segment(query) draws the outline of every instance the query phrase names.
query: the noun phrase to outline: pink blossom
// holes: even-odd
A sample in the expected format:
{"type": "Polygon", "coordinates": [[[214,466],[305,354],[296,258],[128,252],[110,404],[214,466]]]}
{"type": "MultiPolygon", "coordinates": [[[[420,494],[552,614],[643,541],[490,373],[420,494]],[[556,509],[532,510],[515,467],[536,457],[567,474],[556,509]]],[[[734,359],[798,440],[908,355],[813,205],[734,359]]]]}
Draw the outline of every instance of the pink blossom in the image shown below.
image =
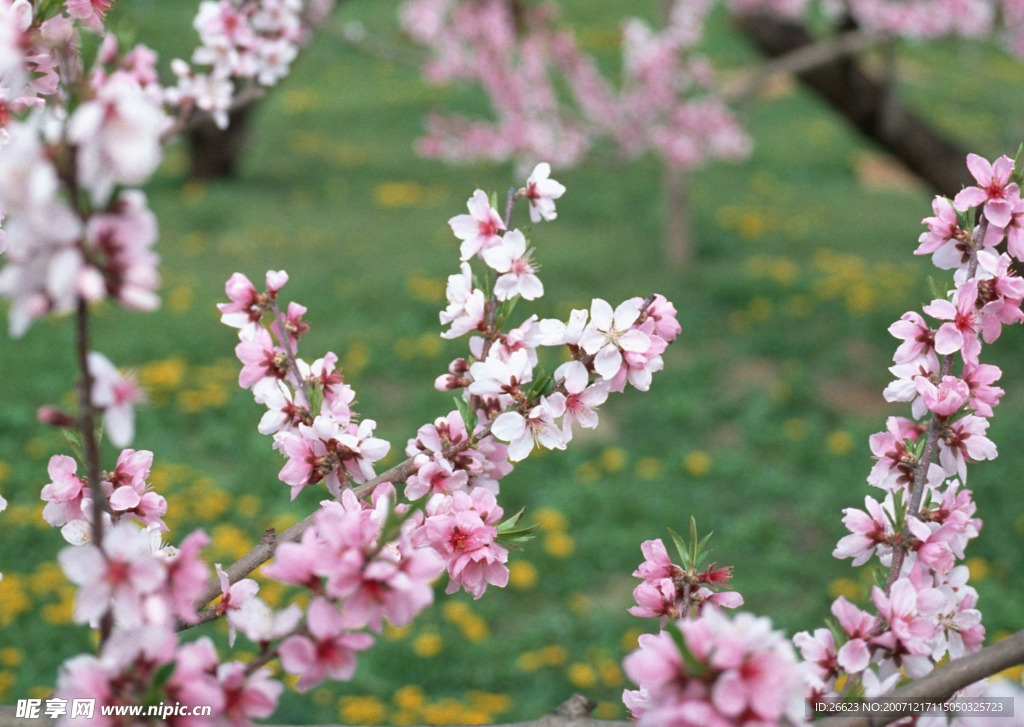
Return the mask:
{"type": "Polygon", "coordinates": [[[130,524],[119,524],[106,531],[103,540],[103,552],[93,544],[61,550],[58,560],[67,577],[80,588],[75,607],[75,620],[80,623],[96,623],[109,611],[117,622],[128,627],[142,624],[144,612],[141,600],[160,589],[164,583],[166,571],[165,564],[152,553],[148,533],[130,524]]]}
{"type": "Polygon", "coordinates": [[[791,645],[779,632],[773,631],[769,620],[741,613],[732,618],[710,608],[698,619],[680,622],[682,645],[690,654],[684,659],[675,640],[667,632],[639,637],[640,648],[626,657],[622,665],[626,674],[640,686],[640,693],[631,695],[631,701],[641,696],[642,712],[638,717],[638,725],[645,727],[780,723],[784,718],[795,723],[802,721],[806,688],[791,645]]]}
{"type": "Polygon", "coordinates": [[[45,521],[52,526],[61,527],[72,521],[84,520],[83,501],[89,494],[85,482],[76,475],[77,462],[70,457],[63,455],[55,455],[50,458],[47,471],[52,481],[42,488],[41,498],[47,502],[42,514],[45,521]]]}
{"type": "Polygon", "coordinates": [[[589,386],[589,375],[584,365],[577,361],[569,361],[559,367],[554,374],[555,382],[561,381],[565,392],[565,411],[562,428],[565,441],[570,441],[572,436],[572,424],[577,423],[584,428],[595,428],[598,424],[598,416],[596,408],[606,401],[608,393],[607,386],[603,380],[589,386]]]}
{"type": "Polygon", "coordinates": [[[217,679],[224,694],[224,705],[223,714],[230,723],[236,725],[250,724],[253,718],[265,718],[271,716],[277,708],[278,700],[284,689],[284,685],[272,677],[270,668],[261,668],[249,673],[247,665],[243,662],[235,661],[221,664],[217,667],[217,679]]]}
{"type": "MultiPolygon", "coordinates": [[[[678,321],[676,307],[661,294],[655,294],[651,303],[643,314],[646,318],[654,322],[653,333],[667,343],[671,343],[681,331],[681,326],[678,321]]],[[[642,303],[641,299],[635,298],[638,304],[642,303]]]]}
{"type": "Polygon", "coordinates": [[[554,201],[562,196],[566,190],[565,186],[550,178],[551,169],[549,163],[541,162],[534,168],[527,181],[526,187],[518,192],[529,201],[530,218],[533,223],[537,223],[542,220],[553,221],[557,216],[554,201]]]}
{"type": "Polygon", "coordinates": [[[888,490],[900,486],[905,486],[913,480],[917,458],[907,451],[905,441],[917,442],[924,430],[922,426],[911,420],[901,417],[889,417],[886,422],[887,431],[869,436],[869,442],[872,454],[878,461],[874,466],[868,478],[868,484],[888,490]]]}
{"type": "Polygon", "coordinates": [[[952,302],[939,299],[924,307],[924,312],[938,320],[948,321],[941,325],[935,335],[935,351],[941,355],[946,355],[961,351],[965,361],[976,363],[981,345],[978,335],[982,326],[980,313],[976,308],[978,288],[977,280],[971,279],[955,290],[952,302]]]}
{"type": "MultiPolygon", "coordinates": [[[[892,584],[888,595],[878,587],[873,588],[872,599],[881,617],[885,619],[888,625],[887,631],[874,639],[876,643],[912,657],[928,655],[932,650],[931,642],[935,635],[936,627],[931,617],[945,604],[945,598],[937,589],[926,587],[919,589],[908,579],[900,578],[892,584]]],[[[913,665],[907,672],[918,672],[922,665],[916,660],[907,659],[907,666],[913,665]]],[[[922,676],[919,672],[910,676],[922,676]]]]}
{"type": "Polygon", "coordinates": [[[102,29],[104,17],[106,13],[112,5],[113,0],[66,0],[66,8],[69,15],[75,18],[85,21],[87,25],[96,30],[102,29]]]}
{"type": "Polygon", "coordinates": [[[448,495],[434,495],[427,503],[425,519],[416,537],[418,543],[429,545],[445,559],[450,580],[445,593],[453,593],[463,587],[476,599],[482,596],[488,585],[503,587],[508,583],[507,551],[495,543],[497,532],[495,526],[500,521],[503,511],[497,504],[493,493],[483,488],[475,488],[469,492],[457,491],[448,495]]]}
{"type": "MultiPolygon", "coordinates": [[[[167,681],[165,688],[168,697],[183,704],[209,705],[212,709],[213,714],[219,714],[226,706],[226,697],[225,690],[217,676],[219,658],[212,641],[208,636],[203,636],[192,642],[182,644],[177,651],[174,670],[167,681]]],[[[184,723],[189,727],[201,727],[201,720],[188,720],[184,723]]]]}
{"type": "Polygon", "coordinates": [[[843,523],[851,533],[839,540],[832,556],[838,558],[853,558],[853,565],[858,566],[868,561],[877,548],[881,545],[888,547],[892,542],[891,526],[880,504],[868,495],[865,499],[866,512],[852,508],[843,509],[843,523]]]}
{"type": "Polygon", "coordinates": [[[78,180],[90,192],[93,203],[98,206],[105,203],[116,184],[141,184],[152,174],[161,159],[161,145],[160,136],[169,121],[162,110],[145,96],[139,87],[125,80],[123,76],[112,76],[110,81],[100,88],[95,99],[87,101],[78,106],[68,122],[67,133],[69,141],[76,145],[78,180]]]}
{"type": "Polygon", "coordinates": [[[435,454],[431,459],[423,455],[423,462],[418,468],[415,474],[411,475],[406,482],[405,495],[410,500],[417,500],[429,494],[447,493],[468,488],[469,476],[465,470],[456,470],[454,464],[439,454],[435,454]]]}
{"type": "Polygon", "coordinates": [[[646,580],[656,580],[666,578],[673,579],[682,574],[682,568],[672,563],[663,541],[659,539],[644,541],[641,545],[641,551],[646,558],[632,575],[646,580]]]}
{"type": "Polygon", "coordinates": [[[841,596],[833,602],[831,609],[840,626],[850,638],[839,649],[836,660],[837,665],[849,674],[860,673],[869,665],[871,654],[868,644],[874,634],[877,624],[876,618],[856,607],[841,596]]]}
{"type": "Polygon", "coordinates": [[[656,580],[645,580],[636,587],[633,592],[633,597],[637,605],[629,608],[628,612],[632,615],[640,617],[653,617],[673,619],[677,619],[683,616],[677,605],[678,595],[673,580],[668,577],[656,580]]]}
{"type": "Polygon", "coordinates": [[[969,386],[971,394],[968,404],[978,416],[987,417],[993,416],[993,408],[998,404],[999,400],[1005,392],[1002,388],[990,385],[1001,378],[1002,372],[998,367],[990,364],[981,364],[975,365],[965,364],[963,371],[963,379],[969,386]]]}
{"type": "Polygon", "coordinates": [[[929,410],[941,417],[948,417],[957,412],[967,401],[970,395],[970,388],[966,382],[954,376],[943,376],[941,382],[937,387],[928,377],[920,376],[915,379],[916,388],[929,410]]]}
{"type": "Polygon", "coordinates": [[[899,321],[892,324],[888,330],[890,334],[903,341],[892,358],[896,364],[908,363],[928,353],[934,349],[934,338],[935,332],[927,326],[922,316],[913,310],[902,315],[899,321]]]}
{"type": "Polygon", "coordinates": [[[938,381],[941,369],[941,365],[935,351],[931,350],[908,362],[888,368],[897,378],[890,382],[883,391],[883,395],[886,401],[893,402],[912,402],[911,412],[914,418],[919,419],[923,418],[928,410],[921,392],[918,388],[918,381],[925,380],[932,386],[932,381],[938,381]]]}
{"type": "Polygon", "coordinates": [[[195,602],[204,590],[209,579],[209,569],[206,563],[199,559],[199,551],[211,541],[203,530],[195,530],[184,539],[176,554],[166,562],[167,580],[167,588],[175,615],[186,623],[195,623],[198,618],[195,608],[195,602]]]}
{"type": "Polygon", "coordinates": [[[232,585],[227,575],[218,562],[215,566],[221,589],[221,598],[216,607],[219,613],[226,614],[229,630],[229,646],[233,646],[236,635],[236,629],[245,624],[250,602],[260,600],[255,597],[260,587],[255,580],[247,578],[239,580],[232,585]]]}
{"type": "Polygon", "coordinates": [[[818,628],[812,633],[806,631],[795,634],[793,638],[793,642],[800,652],[805,664],[809,665],[809,670],[815,680],[814,687],[823,692],[826,683],[838,676],[838,665],[834,635],[828,628],[818,628]]]}
{"type": "Polygon", "coordinates": [[[316,597],[307,609],[306,633],[291,636],[284,640],[279,647],[281,663],[285,670],[300,677],[296,688],[303,692],[327,679],[348,680],[353,676],[356,666],[356,654],[370,647],[373,643],[372,635],[366,633],[351,631],[343,615],[326,598],[316,597]]]}
{"type": "Polygon", "coordinates": [[[966,233],[960,228],[955,209],[950,201],[943,197],[937,196],[933,199],[932,206],[935,215],[921,221],[928,227],[928,232],[920,234],[919,245],[914,254],[922,255],[931,253],[933,262],[939,269],[949,269],[959,266],[970,253],[965,247],[966,233]]]}
{"type": "Polygon", "coordinates": [[[248,389],[259,385],[268,386],[272,380],[284,380],[290,374],[283,350],[275,346],[270,334],[265,328],[259,328],[254,331],[252,339],[242,340],[235,348],[236,356],[243,365],[239,375],[239,386],[248,389]]]}
{"type": "Polygon", "coordinates": [[[476,190],[467,204],[470,214],[459,215],[451,218],[449,224],[457,238],[463,241],[460,249],[462,261],[467,261],[482,250],[501,244],[499,231],[505,229],[505,225],[497,211],[492,208],[486,194],[481,190],[476,190]]]}
{"type": "Polygon", "coordinates": [[[104,425],[112,443],[120,447],[125,447],[130,443],[134,435],[134,405],[145,401],[145,395],[132,376],[122,373],[102,354],[92,351],[88,357],[88,363],[93,382],[92,389],[92,399],[95,406],[104,412],[104,425]]]}
{"type": "Polygon", "coordinates": [[[962,482],[966,480],[966,464],[968,460],[972,461],[991,460],[997,456],[996,445],[985,436],[989,423],[987,419],[973,415],[967,415],[955,421],[947,423],[939,439],[939,462],[948,475],[957,474],[962,482]]]}
{"type": "Polygon", "coordinates": [[[1014,167],[1014,161],[1005,155],[1000,157],[993,163],[971,152],[967,157],[967,166],[979,185],[961,190],[954,199],[954,205],[960,212],[984,204],[984,212],[987,219],[997,227],[1004,227],[1009,224],[1013,205],[1019,197],[1018,185],[1009,181],[1014,167]]]}

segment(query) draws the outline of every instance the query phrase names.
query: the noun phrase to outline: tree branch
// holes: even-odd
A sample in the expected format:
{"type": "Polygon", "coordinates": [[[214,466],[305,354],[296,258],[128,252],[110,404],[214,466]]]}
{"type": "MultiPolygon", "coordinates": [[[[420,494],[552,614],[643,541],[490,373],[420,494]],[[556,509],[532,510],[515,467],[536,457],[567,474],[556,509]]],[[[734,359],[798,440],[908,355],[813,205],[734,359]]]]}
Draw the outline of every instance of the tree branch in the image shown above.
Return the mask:
{"type": "MultiPolygon", "coordinates": [[[[993,645],[950,662],[924,677],[896,689],[886,695],[869,701],[875,703],[884,703],[943,702],[958,690],[1015,665],[1024,663],[1024,629],[993,645]]],[[[815,727],[881,727],[911,713],[909,709],[896,709],[865,715],[830,717],[814,723],[815,727]]]]}
{"type": "MultiPolygon", "coordinates": [[[[848,55],[841,55],[823,64],[798,71],[797,77],[831,105],[862,133],[875,141],[933,187],[936,192],[952,198],[962,187],[973,183],[964,165],[967,151],[941,134],[888,93],[883,85],[874,80],[848,55]]],[[[750,38],[765,56],[774,57],[787,55],[800,48],[815,46],[815,39],[799,24],[765,15],[734,17],[734,24],[750,38]]]]}

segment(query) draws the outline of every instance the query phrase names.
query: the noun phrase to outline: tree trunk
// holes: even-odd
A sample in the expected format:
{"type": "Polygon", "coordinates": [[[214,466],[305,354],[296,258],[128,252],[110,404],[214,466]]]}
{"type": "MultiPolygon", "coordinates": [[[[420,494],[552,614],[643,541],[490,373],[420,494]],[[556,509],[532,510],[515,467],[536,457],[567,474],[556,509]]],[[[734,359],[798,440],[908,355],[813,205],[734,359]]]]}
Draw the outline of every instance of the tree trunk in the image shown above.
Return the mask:
{"type": "MultiPolygon", "coordinates": [[[[965,166],[967,151],[940,134],[888,93],[884,84],[872,80],[853,56],[845,56],[798,73],[797,77],[841,113],[861,132],[878,143],[942,195],[953,197],[963,187],[974,183],[965,166]]],[[[767,16],[742,16],[735,19],[736,24],[766,56],[777,57],[814,43],[813,37],[799,24],[767,16]]]]}
{"type": "Polygon", "coordinates": [[[233,177],[237,170],[238,161],[249,138],[249,124],[256,102],[252,101],[240,106],[229,113],[229,123],[226,129],[219,128],[210,117],[206,116],[188,131],[188,141],[190,153],[190,177],[204,179],[233,177]]]}

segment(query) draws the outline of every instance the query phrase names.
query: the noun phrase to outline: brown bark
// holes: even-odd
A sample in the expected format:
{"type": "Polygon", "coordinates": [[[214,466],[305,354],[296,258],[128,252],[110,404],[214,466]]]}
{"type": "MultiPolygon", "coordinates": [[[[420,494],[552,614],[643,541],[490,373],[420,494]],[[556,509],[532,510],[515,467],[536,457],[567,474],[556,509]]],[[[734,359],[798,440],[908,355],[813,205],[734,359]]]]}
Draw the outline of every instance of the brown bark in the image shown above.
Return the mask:
{"type": "Polygon", "coordinates": [[[249,101],[230,111],[228,128],[220,129],[209,115],[203,114],[188,130],[187,134],[190,156],[190,175],[194,178],[204,179],[233,177],[237,170],[238,160],[249,139],[249,124],[256,101],[249,101]]]}
{"type": "MultiPolygon", "coordinates": [[[[799,79],[850,121],[853,126],[880,145],[931,186],[939,194],[952,197],[963,187],[974,183],[965,166],[967,151],[938,132],[893,96],[884,84],[871,78],[852,55],[837,57],[813,68],[802,70],[796,74],[799,79]]],[[[736,24],[766,56],[775,58],[815,44],[815,39],[799,24],[766,16],[742,16],[735,19],[736,24]]]]}

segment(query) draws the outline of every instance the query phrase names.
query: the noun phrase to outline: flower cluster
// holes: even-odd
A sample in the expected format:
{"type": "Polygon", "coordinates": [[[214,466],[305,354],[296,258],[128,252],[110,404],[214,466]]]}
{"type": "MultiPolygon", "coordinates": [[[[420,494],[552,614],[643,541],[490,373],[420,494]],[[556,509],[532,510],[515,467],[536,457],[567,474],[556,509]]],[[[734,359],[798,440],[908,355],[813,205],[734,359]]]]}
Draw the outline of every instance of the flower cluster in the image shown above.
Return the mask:
{"type": "Polygon", "coordinates": [[[619,91],[600,74],[596,60],[582,51],[569,31],[558,27],[552,4],[532,5],[504,0],[408,0],[401,8],[401,22],[407,33],[431,53],[423,73],[428,82],[439,84],[461,81],[479,84],[488,95],[495,118],[494,122],[434,114],[426,119],[427,135],[418,143],[421,154],[457,161],[480,159],[529,161],[543,157],[564,166],[577,163],[598,139],[611,139],[628,157],[652,150],[674,166],[690,169],[712,159],[736,159],[748,154],[750,142],[731,112],[713,96],[711,64],[694,54],[709,3],[673,3],[667,27],[656,32],[640,20],[628,20],[623,31],[623,84],[619,91]],[[569,89],[572,103],[564,101],[560,86],[569,89]]]}
{"type": "Polygon", "coordinates": [[[699,617],[707,605],[725,608],[736,608],[743,604],[742,595],[732,591],[716,591],[711,589],[723,587],[732,577],[732,567],[715,568],[715,563],[699,571],[694,563],[687,568],[672,563],[662,539],[644,541],[640,548],[646,560],[633,572],[634,577],[641,578],[643,582],[634,589],[633,596],[637,605],[628,609],[631,614],[640,617],[660,617],[663,626],[667,621],[699,617]]]}
{"type": "MultiPolygon", "coordinates": [[[[284,685],[270,676],[270,669],[247,670],[243,662],[222,662],[210,640],[205,637],[190,643],[180,643],[176,631],[177,620],[193,624],[198,618],[193,604],[207,583],[209,568],[198,559],[199,552],[210,540],[199,530],[184,539],[179,549],[161,546],[158,529],[152,526],[144,530],[124,521],[106,530],[101,549],[96,543],[65,549],[58,557],[67,578],[79,586],[74,615],[76,621],[101,628],[104,635],[98,655],[80,655],[67,661],[61,668],[55,692],[57,698],[69,700],[84,698],[97,700],[96,715],[106,707],[146,705],[148,699],[209,705],[215,714],[245,724],[253,718],[271,715],[284,685]]],[[[74,723],[65,716],[65,724],[74,723]]]]}
{"type": "MultiPolygon", "coordinates": [[[[572,437],[574,425],[592,429],[598,422],[596,409],[612,391],[622,391],[628,384],[647,391],[653,372],[662,369],[661,353],[680,331],[673,306],[661,296],[626,301],[615,308],[597,298],[589,310],[574,311],[567,322],[531,316],[514,329],[503,328],[515,298],[533,300],[544,293],[524,232],[510,228],[483,191],[477,190],[468,202],[468,212],[448,220],[460,244],[461,272],[448,278],[446,309],[439,314],[448,339],[471,333],[468,357],[456,359],[436,382],[438,390],[462,392],[460,408],[420,428],[404,450],[409,457],[404,493],[409,502],[425,498],[423,519],[412,535],[412,542],[441,556],[449,576],[448,593],[463,588],[479,599],[488,585],[504,586],[508,581],[507,550],[501,543],[503,509],[496,503],[500,480],[537,447],[564,449],[572,437]],[[535,374],[542,346],[565,346],[571,359],[557,367],[550,377],[535,374]],[[487,272],[486,290],[476,287],[470,262],[482,260],[487,272]]],[[[288,276],[282,271],[270,271],[261,292],[240,272],[229,278],[225,289],[231,302],[219,305],[224,323],[239,330],[240,384],[269,409],[258,427],[263,434],[274,434],[275,446],[288,460],[279,475],[296,497],[302,489],[321,483],[337,498],[355,484],[378,489],[383,485],[371,466],[388,452],[389,444],[372,436],[376,424],[370,419],[357,420],[351,409],[354,394],[334,368],[338,357],[331,352],[311,365],[295,356],[295,345],[308,328],[302,319],[305,308],[292,302],[283,313],[277,297],[288,276]]],[[[556,219],[555,202],[566,188],[550,177],[550,165],[539,163],[521,189],[509,191],[509,216],[516,200],[526,200],[532,221],[556,219]]]]}
{"type": "Polygon", "coordinates": [[[871,436],[869,444],[876,461],[867,482],[883,491],[880,499],[867,495],[864,509],[847,508],[842,519],[850,533],[839,541],[833,555],[860,565],[875,557],[891,572],[885,588],[875,587],[872,594],[875,616],[840,598],[831,607],[839,628],[798,634],[795,641],[812,667],[816,695],[835,696],[837,678],[846,674],[844,692],[876,696],[893,686],[903,675],[919,678],[945,657],[956,658],[980,648],[984,635],[975,590],[967,584],[967,567],[956,564],[981,527],[970,491],[965,488],[968,463],[996,458],[996,445],[986,436],[990,419],[1004,391],[993,384],[1002,376],[999,368],[979,361],[982,346],[997,339],[1004,325],[1023,321],[1024,282],[1010,267],[1021,251],[1015,220],[1018,208],[1024,211],[1012,160],[1004,156],[992,164],[972,153],[966,162],[977,182],[951,200],[936,198],[915,253],[929,254],[940,269],[954,269],[954,290],[923,307],[924,316],[911,310],[890,327],[890,333],[900,341],[891,371],[897,378],[884,390],[887,401],[910,403],[913,418],[889,417],[886,431],[871,436]],[[1003,242],[1010,253],[998,251],[1003,242]]]}
{"type": "Polygon", "coordinates": [[[623,698],[640,727],[716,727],[779,724],[785,719],[794,724],[803,723],[805,715],[805,689],[802,671],[789,641],[779,632],[772,630],[770,620],[742,613],[731,618],[715,608],[709,608],[697,619],[680,621],[669,630],[640,636],[638,649],[626,657],[623,664],[625,672],[641,688],[626,691],[623,698]]]}
{"type": "MultiPolygon", "coordinates": [[[[145,527],[153,527],[157,533],[166,532],[167,527],[161,518],[167,513],[167,503],[164,497],[151,489],[146,481],[149,476],[153,458],[152,452],[127,449],[120,452],[114,472],[103,473],[100,488],[111,512],[101,511],[106,528],[125,519],[135,520],[145,527]]],[[[40,497],[47,503],[43,510],[43,519],[53,527],[60,527],[65,540],[76,545],[87,543],[92,539],[92,520],[95,512],[92,492],[86,479],[77,475],[77,461],[65,455],[54,455],[50,460],[47,471],[52,481],[43,487],[40,497]]]]}
{"type": "MultiPolygon", "coordinates": [[[[276,549],[274,562],[263,570],[267,576],[310,589],[316,596],[307,611],[304,629],[292,629],[297,617],[288,616],[270,634],[266,631],[269,621],[260,615],[269,609],[263,606],[253,609],[254,591],[241,599],[231,599],[228,619],[244,631],[257,644],[291,631],[278,648],[285,671],[299,676],[298,688],[305,689],[321,682],[324,678],[349,679],[355,671],[355,654],[372,646],[373,637],[362,628],[380,632],[385,619],[397,627],[409,624],[417,613],[434,601],[431,581],[441,573],[442,561],[431,549],[419,547],[412,541],[417,519],[406,519],[395,532],[390,519],[405,508],[395,508],[395,490],[386,484],[374,490],[372,504],[359,501],[351,489],[345,490],[339,501],[324,501],[314,517],[313,526],[304,531],[299,542],[284,542],[276,549]]],[[[245,580],[228,587],[225,581],[225,593],[233,593],[245,580]]]]}
{"type": "Polygon", "coordinates": [[[335,369],[338,358],[332,351],[310,364],[295,356],[296,345],[309,327],[301,320],[306,308],[292,301],[285,313],[277,305],[278,291],[289,279],[284,271],[269,271],[266,276],[266,287],[261,293],[242,273],[236,273],[227,281],[226,291],[231,303],[219,304],[222,322],[239,330],[240,343],[234,349],[243,366],[239,375],[239,386],[252,390],[255,400],[268,408],[259,425],[260,433],[274,435],[275,446],[288,460],[278,477],[291,487],[292,500],[306,487],[324,482],[330,493],[338,497],[349,481],[364,482],[374,476],[372,464],[386,455],[391,445],[372,435],[377,423],[370,419],[359,420],[351,408],[355,394],[335,369]]]}
{"type": "Polygon", "coordinates": [[[334,0],[203,0],[193,24],[200,37],[200,44],[192,53],[191,64],[179,59],[172,62],[172,69],[177,77],[177,85],[168,89],[167,100],[175,106],[199,109],[211,114],[218,126],[225,129],[228,124],[228,114],[240,93],[256,88],[273,86],[289,72],[290,66],[309,39],[310,30],[325,19],[334,5],[334,0]]]}

